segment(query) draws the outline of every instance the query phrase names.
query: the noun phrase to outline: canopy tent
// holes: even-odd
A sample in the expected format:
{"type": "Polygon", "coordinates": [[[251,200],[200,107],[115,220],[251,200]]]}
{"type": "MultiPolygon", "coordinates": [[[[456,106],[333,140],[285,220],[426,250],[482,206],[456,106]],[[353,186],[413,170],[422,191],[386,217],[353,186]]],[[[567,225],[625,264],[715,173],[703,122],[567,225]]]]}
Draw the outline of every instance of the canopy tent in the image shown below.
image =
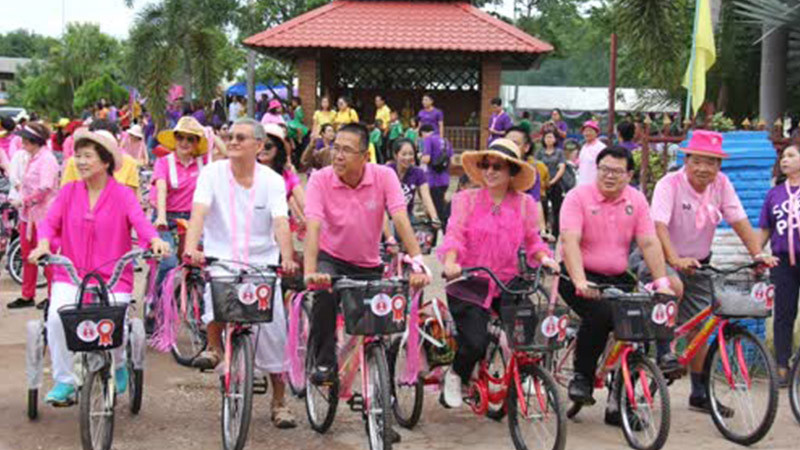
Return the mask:
{"type": "MultiPolygon", "coordinates": [[[[506,86],[501,86],[501,96],[506,104],[513,104],[517,112],[525,110],[548,113],[553,109],[559,108],[566,114],[592,112],[604,112],[608,110],[608,88],[600,87],[565,87],[543,86],[506,86]]],[[[617,113],[638,112],[657,112],[676,113],[680,111],[680,105],[676,102],[664,100],[667,92],[653,89],[645,89],[617,88],[616,93],[615,109],[617,113]]]]}
{"type": "MultiPolygon", "coordinates": [[[[255,87],[255,96],[257,101],[265,93],[269,99],[274,96],[273,92],[278,95],[281,99],[285,100],[288,98],[289,92],[288,88],[284,84],[273,85],[269,85],[261,83],[257,83],[255,87]]],[[[226,96],[240,96],[245,97],[247,94],[247,87],[246,82],[239,82],[241,83],[236,83],[230,86],[226,89],[226,96]]]]}

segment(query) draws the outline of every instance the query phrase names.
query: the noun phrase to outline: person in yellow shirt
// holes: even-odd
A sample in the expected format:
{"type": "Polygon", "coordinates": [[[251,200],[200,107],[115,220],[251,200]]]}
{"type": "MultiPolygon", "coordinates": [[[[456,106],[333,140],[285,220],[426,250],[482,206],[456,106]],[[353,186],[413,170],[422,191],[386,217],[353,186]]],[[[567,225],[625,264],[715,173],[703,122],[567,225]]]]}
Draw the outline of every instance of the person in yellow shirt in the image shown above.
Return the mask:
{"type": "Polygon", "coordinates": [[[375,114],[375,122],[380,120],[382,124],[381,130],[383,135],[385,136],[388,129],[388,127],[391,122],[391,111],[390,107],[386,103],[384,97],[379,94],[375,96],[376,113],[375,114]]]}
{"type": "MultiPolygon", "coordinates": [[[[122,166],[114,172],[114,177],[116,181],[123,185],[130,187],[136,192],[138,197],[140,184],[139,177],[138,163],[134,158],[126,154],[122,155],[123,161],[122,166]]],[[[61,184],[62,187],[68,183],[80,180],[81,178],[75,163],[74,157],[70,157],[65,163],[62,173],[61,184]]]]}
{"type": "Polygon", "coordinates": [[[315,111],[313,115],[312,136],[318,136],[323,125],[328,124],[333,125],[336,115],[336,111],[331,108],[330,98],[327,95],[320,98],[320,109],[315,111]]]}
{"type": "Polygon", "coordinates": [[[337,104],[338,110],[334,118],[334,125],[337,130],[342,126],[351,123],[355,123],[359,122],[359,118],[357,112],[349,106],[348,100],[343,96],[338,98],[337,104]]]}

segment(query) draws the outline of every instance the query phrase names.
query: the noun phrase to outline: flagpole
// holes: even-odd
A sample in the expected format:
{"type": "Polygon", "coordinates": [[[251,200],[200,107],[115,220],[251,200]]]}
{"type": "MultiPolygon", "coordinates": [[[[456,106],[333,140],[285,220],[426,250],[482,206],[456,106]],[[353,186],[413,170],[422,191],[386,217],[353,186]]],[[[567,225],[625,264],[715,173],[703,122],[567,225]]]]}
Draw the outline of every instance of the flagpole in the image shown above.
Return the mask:
{"type": "Polygon", "coordinates": [[[692,103],[691,105],[694,80],[694,75],[697,45],[697,34],[699,18],[699,9],[701,0],[695,0],[695,13],[693,29],[691,54],[689,68],[689,85],[687,89],[687,96],[686,105],[685,120],[691,120],[692,110],[692,103]]]}

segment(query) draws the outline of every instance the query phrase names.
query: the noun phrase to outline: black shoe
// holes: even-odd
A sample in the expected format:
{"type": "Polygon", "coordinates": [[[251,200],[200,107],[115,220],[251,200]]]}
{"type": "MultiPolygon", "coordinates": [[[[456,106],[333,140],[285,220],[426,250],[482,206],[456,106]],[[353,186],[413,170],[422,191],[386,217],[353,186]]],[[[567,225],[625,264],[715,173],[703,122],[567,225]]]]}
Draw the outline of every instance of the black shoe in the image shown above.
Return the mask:
{"type": "Polygon", "coordinates": [[[570,400],[576,403],[592,405],[596,402],[593,397],[593,388],[591,379],[581,374],[576,374],[569,384],[568,393],[570,400]]]}
{"type": "Polygon", "coordinates": [[[388,440],[393,444],[397,444],[401,442],[401,436],[397,431],[392,428],[389,428],[388,433],[388,440]]]}
{"type": "Polygon", "coordinates": [[[674,353],[670,352],[661,356],[658,361],[658,366],[664,375],[680,372],[683,369],[677,357],[674,353]]]}
{"type": "Polygon", "coordinates": [[[18,309],[31,307],[35,307],[35,299],[25,299],[21,297],[7,304],[7,309],[18,309]]]}
{"type": "Polygon", "coordinates": [[[323,385],[333,383],[337,374],[335,369],[330,367],[324,366],[317,366],[314,371],[311,375],[309,380],[312,384],[317,385],[323,385]]]}
{"type": "MultiPolygon", "coordinates": [[[[707,397],[703,396],[704,397],[689,397],[689,403],[690,409],[703,413],[710,414],[712,410],[710,401],[707,397]]],[[[719,411],[723,418],[732,418],[734,415],[734,411],[730,408],[721,404],[717,405],[719,411]]]]}
{"type": "Polygon", "coordinates": [[[779,388],[782,389],[788,388],[790,385],[790,370],[787,368],[778,368],[778,378],[779,388]]]}
{"type": "MultiPolygon", "coordinates": [[[[604,421],[606,425],[617,427],[622,427],[622,418],[620,410],[612,411],[606,408],[605,414],[604,421]]],[[[629,414],[628,417],[629,417],[631,429],[636,432],[640,432],[644,429],[643,425],[639,419],[635,414],[629,414]]]]}
{"type": "Polygon", "coordinates": [[[36,304],[36,309],[39,310],[44,310],[48,307],[49,303],[49,299],[46,299],[36,304]]]}

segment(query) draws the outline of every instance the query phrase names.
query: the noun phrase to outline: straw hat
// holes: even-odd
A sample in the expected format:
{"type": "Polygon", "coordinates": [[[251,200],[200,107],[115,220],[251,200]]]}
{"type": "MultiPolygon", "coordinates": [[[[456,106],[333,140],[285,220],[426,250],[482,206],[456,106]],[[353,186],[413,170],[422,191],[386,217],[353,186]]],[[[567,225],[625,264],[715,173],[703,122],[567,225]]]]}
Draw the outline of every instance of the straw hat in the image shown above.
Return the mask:
{"type": "Polygon", "coordinates": [[[720,133],[711,131],[701,130],[696,130],[692,132],[690,140],[685,148],[680,148],[685,154],[695,154],[714,158],[725,159],[729,157],[727,153],[723,151],[722,147],[723,137],[720,133]]]}
{"type": "Polygon", "coordinates": [[[205,155],[208,151],[208,141],[205,135],[203,127],[195,118],[189,116],[185,116],[180,118],[174,129],[159,132],[157,137],[159,142],[172,151],[176,148],[175,132],[194,135],[200,139],[194,156],[200,156],[205,155]]]}
{"type": "Polygon", "coordinates": [[[113,156],[113,163],[112,172],[121,168],[123,163],[122,155],[119,150],[116,138],[108,131],[104,130],[91,131],[87,128],[80,128],[74,133],[74,138],[76,143],[82,140],[88,140],[97,144],[107,150],[113,156]]]}
{"type": "Polygon", "coordinates": [[[518,191],[528,191],[534,184],[537,176],[536,169],[522,159],[520,150],[514,142],[505,138],[501,138],[493,141],[488,150],[472,151],[463,152],[461,159],[464,170],[470,179],[481,186],[485,186],[485,181],[481,169],[477,166],[485,156],[492,156],[504,159],[509,163],[520,167],[520,172],[513,176],[510,182],[511,189],[518,191]]]}
{"type": "Polygon", "coordinates": [[[67,118],[61,118],[55,125],[56,128],[65,128],[70,122],[71,121],[67,118]]]}

